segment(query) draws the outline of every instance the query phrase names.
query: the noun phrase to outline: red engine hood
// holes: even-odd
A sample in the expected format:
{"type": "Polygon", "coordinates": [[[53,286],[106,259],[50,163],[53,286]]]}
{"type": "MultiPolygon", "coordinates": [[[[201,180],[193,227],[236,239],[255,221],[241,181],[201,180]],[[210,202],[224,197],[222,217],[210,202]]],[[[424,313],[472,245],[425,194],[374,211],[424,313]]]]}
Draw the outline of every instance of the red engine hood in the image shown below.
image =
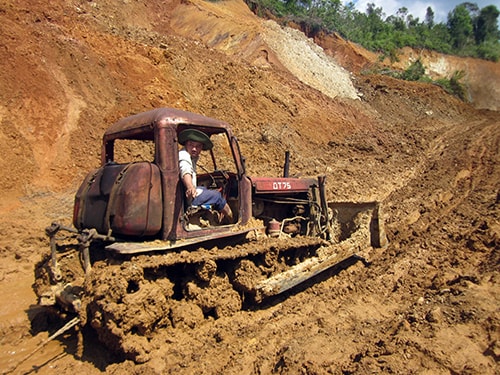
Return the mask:
{"type": "Polygon", "coordinates": [[[288,178],[278,177],[274,178],[264,177],[250,177],[251,182],[255,193],[283,193],[306,192],[313,186],[317,186],[318,184],[317,180],[313,178],[288,178]]]}

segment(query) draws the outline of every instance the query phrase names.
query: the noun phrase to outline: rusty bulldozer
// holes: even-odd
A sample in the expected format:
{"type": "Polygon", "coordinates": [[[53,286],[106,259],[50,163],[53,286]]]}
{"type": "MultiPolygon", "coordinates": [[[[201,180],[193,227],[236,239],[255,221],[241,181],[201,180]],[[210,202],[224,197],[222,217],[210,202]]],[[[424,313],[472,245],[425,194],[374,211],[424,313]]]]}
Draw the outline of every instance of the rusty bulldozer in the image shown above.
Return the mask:
{"type": "Polygon", "coordinates": [[[110,126],[103,136],[101,166],[88,174],[76,193],[72,227],[54,223],[45,230],[50,242],[50,251],[36,267],[34,288],[41,304],[79,316],[82,325],[89,324],[107,347],[124,357],[139,362],[147,361],[156,331],[185,325],[193,328],[201,318],[233,315],[248,303],[257,304],[268,298],[285,292],[348,259],[361,256],[368,250],[384,246],[386,242],[378,202],[327,202],[324,175],[317,178],[294,178],[288,176],[289,158],[287,153],[282,177],[251,177],[246,174],[245,163],[236,139],[227,123],[197,114],[169,108],[160,108],[121,119],[110,126]],[[193,207],[186,201],[184,188],[179,176],[178,135],[185,129],[196,129],[206,134],[215,146],[197,161],[204,171],[198,175],[198,185],[219,190],[233,212],[232,222],[221,224],[210,207],[193,207]]]}

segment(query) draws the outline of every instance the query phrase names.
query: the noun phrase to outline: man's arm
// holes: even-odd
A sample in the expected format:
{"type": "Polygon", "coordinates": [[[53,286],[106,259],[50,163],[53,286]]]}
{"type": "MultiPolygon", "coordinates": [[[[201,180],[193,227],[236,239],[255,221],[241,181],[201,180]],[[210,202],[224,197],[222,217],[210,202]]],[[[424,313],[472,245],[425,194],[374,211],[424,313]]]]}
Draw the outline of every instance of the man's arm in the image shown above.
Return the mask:
{"type": "Polygon", "coordinates": [[[182,180],[186,190],[186,197],[190,199],[194,199],[196,196],[196,186],[193,185],[192,176],[191,174],[187,173],[182,176],[182,180]]]}
{"type": "Polygon", "coordinates": [[[185,149],[181,149],[179,153],[179,167],[180,171],[181,179],[184,185],[186,192],[186,197],[193,200],[196,195],[196,187],[193,180],[193,173],[195,173],[190,155],[189,155],[185,149]]]}

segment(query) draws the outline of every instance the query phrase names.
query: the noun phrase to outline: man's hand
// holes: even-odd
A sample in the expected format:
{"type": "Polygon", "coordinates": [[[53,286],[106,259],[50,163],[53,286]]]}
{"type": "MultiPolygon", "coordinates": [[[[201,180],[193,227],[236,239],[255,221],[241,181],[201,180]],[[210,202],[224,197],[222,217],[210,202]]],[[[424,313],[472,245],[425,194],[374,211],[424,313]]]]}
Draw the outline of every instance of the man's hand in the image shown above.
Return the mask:
{"type": "Polygon", "coordinates": [[[192,186],[190,188],[186,188],[186,197],[189,199],[193,199],[195,198],[197,193],[196,191],[196,187],[192,186]]]}

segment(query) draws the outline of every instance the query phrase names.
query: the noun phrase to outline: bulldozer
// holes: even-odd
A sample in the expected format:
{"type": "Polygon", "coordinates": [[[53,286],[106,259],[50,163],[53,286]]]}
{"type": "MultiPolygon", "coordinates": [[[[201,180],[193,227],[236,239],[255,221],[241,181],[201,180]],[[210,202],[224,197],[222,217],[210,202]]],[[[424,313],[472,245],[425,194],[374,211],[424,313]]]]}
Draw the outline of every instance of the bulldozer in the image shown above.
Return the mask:
{"type": "Polygon", "coordinates": [[[367,251],[386,246],[379,202],[328,202],[326,195],[326,177],[300,178],[289,176],[290,154],[286,152],[282,177],[252,177],[247,175],[245,159],[229,123],[202,115],[172,108],[158,108],[121,119],[110,126],[103,135],[100,167],[88,173],[75,195],[72,226],[53,223],[46,229],[50,250],[36,266],[34,288],[39,304],[78,317],[80,326],[90,326],[104,345],[121,357],[140,363],[148,360],[158,331],[180,327],[195,328],[203,319],[230,316],[250,305],[254,306],[289,291],[349,259],[361,259],[367,251]],[[233,214],[232,221],[221,223],[211,206],[192,206],[186,197],[179,170],[179,134],[186,129],[201,131],[210,138],[213,148],[203,153],[198,161],[197,184],[208,189],[215,189],[225,198],[233,214]]]}

